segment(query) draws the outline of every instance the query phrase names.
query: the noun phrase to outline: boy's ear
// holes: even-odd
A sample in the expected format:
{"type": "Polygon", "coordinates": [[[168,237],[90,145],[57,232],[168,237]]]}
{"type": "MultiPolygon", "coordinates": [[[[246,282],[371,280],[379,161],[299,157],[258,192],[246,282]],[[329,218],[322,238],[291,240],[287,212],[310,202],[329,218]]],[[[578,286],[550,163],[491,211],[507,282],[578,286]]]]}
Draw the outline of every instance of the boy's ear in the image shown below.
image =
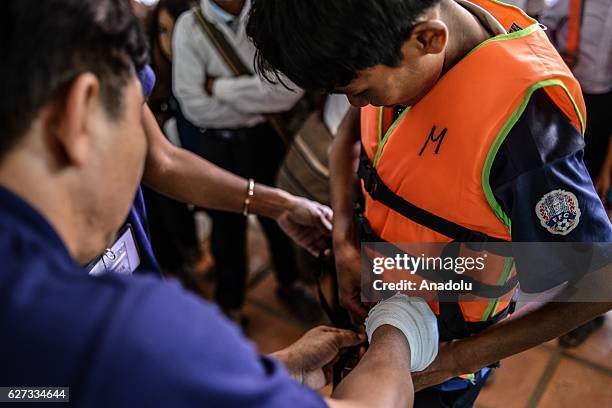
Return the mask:
{"type": "Polygon", "coordinates": [[[424,54],[438,54],[444,51],[446,47],[448,39],[448,29],[445,23],[440,20],[433,19],[417,23],[414,27],[411,36],[411,40],[420,52],[424,54]]]}
{"type": "Polygon", "coordinates": [[[53,139],[53,143],[68,164],[80,166],[86,165],[91,149],[94,135],[93,131],[98,118],[100,86],[99,81],[96,76],[90,73],[82,73],[70,85],[63,98],[56,101],[49,109],[46,124],[48,133],[53,139]]]}

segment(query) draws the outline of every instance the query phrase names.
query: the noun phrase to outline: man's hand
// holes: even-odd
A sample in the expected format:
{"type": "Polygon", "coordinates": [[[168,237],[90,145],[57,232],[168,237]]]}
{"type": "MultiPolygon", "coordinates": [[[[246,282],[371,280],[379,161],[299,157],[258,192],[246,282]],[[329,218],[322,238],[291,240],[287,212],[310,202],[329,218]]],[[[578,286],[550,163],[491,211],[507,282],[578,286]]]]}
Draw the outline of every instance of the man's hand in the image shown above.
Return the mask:
{"type": "Polygon", "coordinates": [[[361,257],[359,249],[352,243],[346,241],[342,243],[335,243],[334,247],[339,288],[339,292],[340,302],[343,307],[348,310],[354,323],[358,324],[362,323],[367,315],[368,310],[361,301],[361,257]]]}
{"type": "Polygon", "coordinates": [[[321,326],[309,331],[300,339],[285,349],[271,355],[283,362],[292,377],[297,381],[315,390],[321,389],[331,381],[333,364],[338,357],[342,349],[360,344],[365,341],[365,336],[346,330],[321,326]]]}
{"type": "Polygon", "coordinates": [[[306,249],[312,254],[316,256],[323,250],[329,249],[328,237],[331,235],[332,225],[332,212],[330,208],[321,204],[299,197],[292,197],[289,205],[276,219],[282,230],[299,245],[306,249]]]}

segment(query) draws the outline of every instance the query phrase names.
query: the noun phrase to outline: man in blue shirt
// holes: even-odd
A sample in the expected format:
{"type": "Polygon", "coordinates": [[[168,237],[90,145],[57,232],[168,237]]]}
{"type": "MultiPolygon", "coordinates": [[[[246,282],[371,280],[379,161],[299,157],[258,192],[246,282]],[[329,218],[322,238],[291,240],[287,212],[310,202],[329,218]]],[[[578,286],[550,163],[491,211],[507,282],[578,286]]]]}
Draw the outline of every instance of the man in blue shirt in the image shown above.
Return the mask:
{"type": "MultiPolygon", "coordinates": [[[[328,368],[342,349],[362,342],[360,335],[334,328],[318,328],[272,358],[258,356],[253,346],[241,337],[238,329],[223,318],[217,308],[185,293],[180,287],[145,276],[128,277],[112,273],[90,277],[81,265],[110,245],[126,217],[143,172],[148,145],[143,128],[143,90],[135,73],[146,65],[147,47],[138,23],[124,0],[5,0],[0,7],[0,87],[4,92],[0,104],[0,362],[0,385],[18,387],[70,387],[70,402],[77,406],[127,406],[326,407],[325,399],[306,387],[319,388],[326,383],[328,368]]],[[[370,348],[360,364],[326,403],[331,407],[406,406],[411,399],[410,348],[402,332],[385,324],[374,332],[370,348]]]]}

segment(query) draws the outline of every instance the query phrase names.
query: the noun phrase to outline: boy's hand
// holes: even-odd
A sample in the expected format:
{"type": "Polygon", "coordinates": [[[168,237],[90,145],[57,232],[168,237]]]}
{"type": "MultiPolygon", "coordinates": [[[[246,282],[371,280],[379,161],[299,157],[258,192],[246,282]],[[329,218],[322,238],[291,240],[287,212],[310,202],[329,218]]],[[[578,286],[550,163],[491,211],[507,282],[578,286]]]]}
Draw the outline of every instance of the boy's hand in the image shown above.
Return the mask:
{"type": "Polygon", "coordinates": [[[292,377],[297,381],[313,389],[321,389],[331,381],[332,375],[332,366],[342,350],[348,347],[355,346],[365,341],[365,336],[346,330],[322,326],[309,330],[301,339],[284,349],[271,355],[283,362],[292,377]]]}
{"type": "Polygon", "coordinates": [[[368,310],[361,301],[361,263],[360,250],[353,244],[347,241],[340,243],[336,242],[334,246],[339,289],[340,304],[349,311],[354,323],[361,324],[367,316],[368,310]]]}

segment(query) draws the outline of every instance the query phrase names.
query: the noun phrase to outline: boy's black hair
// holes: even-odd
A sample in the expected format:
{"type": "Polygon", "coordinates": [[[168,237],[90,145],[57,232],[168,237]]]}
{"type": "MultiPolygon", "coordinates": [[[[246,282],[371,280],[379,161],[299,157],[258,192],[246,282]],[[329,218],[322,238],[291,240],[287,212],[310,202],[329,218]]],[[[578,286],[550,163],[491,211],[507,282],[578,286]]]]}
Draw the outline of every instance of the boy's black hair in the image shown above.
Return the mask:
{"type": "Polygon", "coordinates": [[[422,13],[442,0],[254,0],[247,25],[247,33],[258,49],[254,68],[269,80],[279,79],[279,73],[284,74],[298,86],[308,89],[320,89],[330,91],[337,87],[349,85],[358,72],[379,65],[398,66],[402,60],[401,47],[408,38],[417,19],[422,13]]]}
{"type": "Polygon", "coordinates": [[[135,72],[143,67],[148,62],[148,52],[145,35],[127,0],[1,0],[0,8],[0,158],[8,152],[29,128],[41,109],[53,100],[63,97],[62,93],[77,76],[84,72],[91,72],[99,78],[101,85],[101,100],[110,117],[115,119],[121,117],[124,87],[135,72]]]}

